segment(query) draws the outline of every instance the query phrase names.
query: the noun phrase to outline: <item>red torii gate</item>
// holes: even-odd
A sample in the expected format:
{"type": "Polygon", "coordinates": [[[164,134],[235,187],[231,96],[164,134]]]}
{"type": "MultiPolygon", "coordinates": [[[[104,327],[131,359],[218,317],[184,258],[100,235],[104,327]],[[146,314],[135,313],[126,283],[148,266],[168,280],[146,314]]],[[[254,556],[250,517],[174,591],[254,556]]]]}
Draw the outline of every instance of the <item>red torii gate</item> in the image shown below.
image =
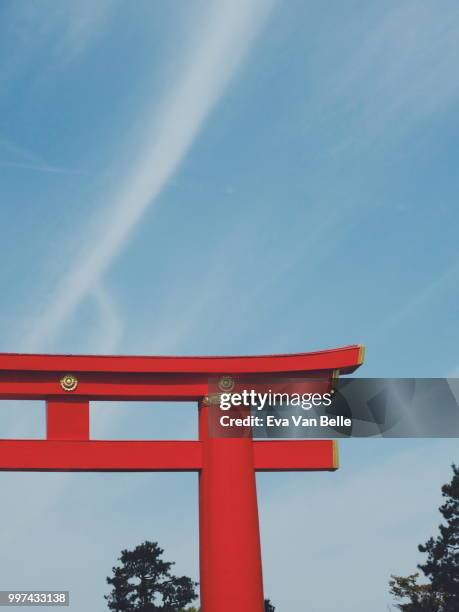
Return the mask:
{"type": "Polygon", "coordinates": [[[338,468],[337,443],[332,440],[295,440],[257,441],[250,438],[212,438],[208,436],[209,413],[206,399],[210,377],[229,376],[266,375],[275,377],[304,376],[336,377],[337,371],[351,374],[363,361],[364,347],[356,345],[325,351],[285,355],[238,357],[77,356],[69,355],[0,354],[0,399],[45,400],[47,409],[47,432],[45,440],[0,440],[0,470],[23,471],[189,471],[199,472],[200,572],[201,608],[204,612],[263,612],[263,589],[255,471],[281,471],[334,470],[338,468]],[[199,406],[199,441],[101,441],[89,439],[89,405],[91,400],[196,401],[199,406]]]}

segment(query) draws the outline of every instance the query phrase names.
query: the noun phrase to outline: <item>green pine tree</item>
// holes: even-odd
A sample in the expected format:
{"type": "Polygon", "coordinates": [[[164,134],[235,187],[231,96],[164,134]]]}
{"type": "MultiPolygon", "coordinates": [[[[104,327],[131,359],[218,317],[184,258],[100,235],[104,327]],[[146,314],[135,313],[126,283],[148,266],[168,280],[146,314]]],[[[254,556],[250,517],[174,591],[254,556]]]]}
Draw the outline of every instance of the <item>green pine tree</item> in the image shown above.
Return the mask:
{"type": "Polygon", "coordinates": [[[185,576],[178,577],[171,574],[172,562],[167,562],[162,559],[163,551],[156,542],[145,541],[133,550],[123,550],[119,559],[120,565],[112,568],[113,576],[107,578],[107,583],[113,586],[111,593],[105,597],[108,603],[108,608],[114,612],[153,612],[159,610],[166,612],[184,612],[187,605],[193,602],[197,596],[195,589],[198,584],[185,576]]]}
{"type": "Polygon", "coordinates": [[[446,484],[442,488],[442,495],[445,499],[439,510],[445,522],[439,526],[439,534],[436,538],[431,537],[424,545],[419,545],[418,550],[428,556],[426,562],[418,566],[430,582],[423,584],[418,583],[419,573],[413,574],[407,577],[393,576],[389,584],[391,594],[398,600],[408,599],[407,602],[398,603],[396,607],[405,612],[459,612],[459,468],[453,465],[453,476],[451,482],[446,484]]]}
{"type": "Polygon", "coordinates": [[[443,604],[445,612],[459,612],[459,467],[453,466],[453,476],[452,481],[442,487],[442,496],[446,499],[439,509],[445,522],[439,526],[440,534],[435,538],[430,538],[425,544],[418,547],[419,551],[428,555],[426,562],[418,566],[430,581],[433,592],[441,593],[443,598],[443,604]]]}

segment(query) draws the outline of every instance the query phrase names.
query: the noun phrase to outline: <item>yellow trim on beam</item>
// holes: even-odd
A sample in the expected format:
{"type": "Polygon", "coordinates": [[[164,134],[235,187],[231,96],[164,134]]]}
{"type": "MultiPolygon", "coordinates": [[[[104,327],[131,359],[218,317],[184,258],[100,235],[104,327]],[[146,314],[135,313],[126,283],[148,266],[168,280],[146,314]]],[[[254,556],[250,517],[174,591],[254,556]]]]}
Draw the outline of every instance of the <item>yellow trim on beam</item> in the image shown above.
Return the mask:
{"type": "Polygon", "coordinates": [[[358,363],[359,365],[363,364],[365,357],[365,345],[359,345],[358,363]]]}
{"type": "Polygon", "coordinates": [[[331,382],[331,393],[334,393],[337,385],[340,374],[340,370],[338,369],[334,369],[332,373],[331,382]]]}
{"type": "Polygon", "coordinates": [[[333,468],[334,470],[339,469],[339,448],[337,439],[332,441],[333,445],[333,468]]]}

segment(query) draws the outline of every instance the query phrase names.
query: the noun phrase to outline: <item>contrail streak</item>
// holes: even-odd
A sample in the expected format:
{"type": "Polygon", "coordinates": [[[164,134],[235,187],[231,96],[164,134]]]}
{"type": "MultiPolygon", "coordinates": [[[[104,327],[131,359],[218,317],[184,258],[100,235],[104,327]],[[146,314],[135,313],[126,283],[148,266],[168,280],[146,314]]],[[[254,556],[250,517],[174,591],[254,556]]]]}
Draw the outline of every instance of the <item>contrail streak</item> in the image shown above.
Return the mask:
{"type": "Polygon", "coordinates": [[[212,3],[197,44],[176,83],[164,96],[159,115],[155,113],[146,122],[150,129],[151,137],[147,138],[147,145],[126,177],[117,188],[118,195],[108,211],[97,242],[85,246],[77,264],[70,268],[52,296],[51,302],[26,340],[25,349],[29,351],[40,350],[58,331],[98,281],[129,240],[134,230],[146,211],[154,202],[189,150],[201,127],[245,56],[273,5],[269,0],[229,0],[212,3]]]}

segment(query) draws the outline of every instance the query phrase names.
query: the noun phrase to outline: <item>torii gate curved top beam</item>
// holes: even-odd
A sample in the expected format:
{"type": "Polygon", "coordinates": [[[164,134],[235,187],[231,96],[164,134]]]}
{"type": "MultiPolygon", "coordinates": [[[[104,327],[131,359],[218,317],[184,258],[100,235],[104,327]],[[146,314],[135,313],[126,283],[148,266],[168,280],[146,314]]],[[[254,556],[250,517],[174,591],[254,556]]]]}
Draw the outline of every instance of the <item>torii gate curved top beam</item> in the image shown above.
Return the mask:
{"type": "Polygon", "coordinates": [[[338,370],[342,373],[352,373],[363,361],[363,348],[360,344],[331,350],[283,355],[214,357],[107,356],[47,355],[0,353],[0,399],[45,399],[68,396],[69,392],[62,388],[60,376],[71,373],[78,378],[77,388],[71,390],[72,396],[102,400],[198,401],[207,395],[209,378],[218,375],[260,375],[309,376],[314,373],[326,374],[338,370]]]}
{"type": "Polygon", "coordinates": [[[363,345],[351,345],[344,347],[319,351],[300,353],[273,355],[245,356],[121,356],[35,354],[0,353],[0,371],[27,371],[56,372],[65,369],[83,372],[146,373],[205,374],[209,375],[221,373],[236,374],[265,373],[299,373],[309,374],[313,371],[330,370],[338,368],[344,373],[351,373],[363,362],[364,350],[363,345]]]}

